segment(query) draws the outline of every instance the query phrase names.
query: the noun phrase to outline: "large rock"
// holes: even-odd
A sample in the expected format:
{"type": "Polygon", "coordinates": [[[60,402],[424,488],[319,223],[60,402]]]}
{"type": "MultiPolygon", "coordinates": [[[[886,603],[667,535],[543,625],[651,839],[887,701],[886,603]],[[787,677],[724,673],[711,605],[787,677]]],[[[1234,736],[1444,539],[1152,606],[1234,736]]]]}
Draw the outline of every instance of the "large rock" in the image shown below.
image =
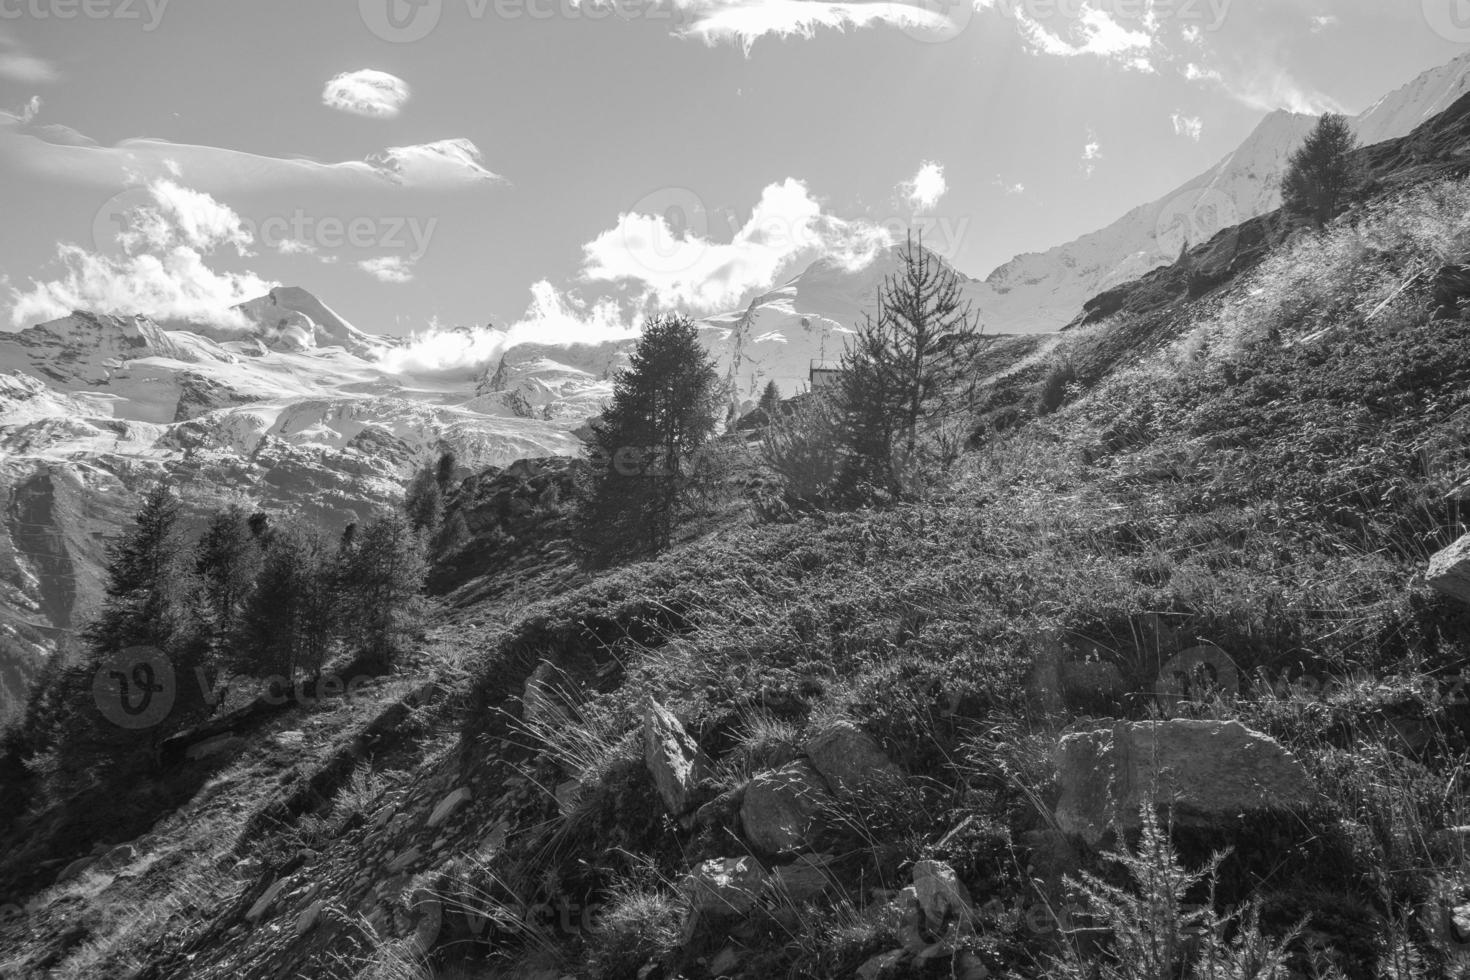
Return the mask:
{"type": "Polygon", "coordinates": [[[1119,723],[1111,727],[1067,734],[1060,742],[1055,757],[1061,794],[1055,815],[1061,829],[1096,845],[1112,823],[1125,828],[1137,826],[1142,804],[1171,805],[1175,821],[1214,823],[1248,812],[1293,807],[1308,803],[1314,794],[1309,776],[1295,757],[1274,740],[1233,721],[1173,720],[1164,722],[1119,723]]]}
{"type": "Polygon", "coordinates": [[[851,721],[839,721],[824,728],[806,741],[803,748],[812,765],[834,793],[841,794],[857,791],[868,784],[901,778],[899,768],[890,761],[874,739],[851,721]]]}
{"type": "Polygon", "coordinates": [[[1430,560],[1426,575],[1427,584],[1440,593],[1463,602],[1470,603],[1470,535],[1466,535],[1433,556],[1430,560]]]}
{"type": "Polygon", "coordinates": [[[752,779],[746,789],[740,810],[741,824],[747,839],[758,852],[771,856],[786,854],[807,848],[812,842],[818,827],[821,810],[831,799],[816,771],[805,762],[794,762],[780,769],[765,772],[752,779]]]}
{"type": "Polygon", "coordinates": [[[689,809],[691,796],[697,783],[708,776],[709,767],[707,759],[676,717],[650,697],[644,710],[644,751],[645,763],[670,814],[676,817],[681,816],[689,809]]]}
{"type": "Polygon", "coordinates": [[[685,923],[683,941],[687,944],[697,936],[721,924],[740,919],[758,907],[762,894],[769,886],[769,875],[752,856],[736,858],[717,858],[704,861],[684,878],[679,889],[689,907],[689,915],[685,923]]]}

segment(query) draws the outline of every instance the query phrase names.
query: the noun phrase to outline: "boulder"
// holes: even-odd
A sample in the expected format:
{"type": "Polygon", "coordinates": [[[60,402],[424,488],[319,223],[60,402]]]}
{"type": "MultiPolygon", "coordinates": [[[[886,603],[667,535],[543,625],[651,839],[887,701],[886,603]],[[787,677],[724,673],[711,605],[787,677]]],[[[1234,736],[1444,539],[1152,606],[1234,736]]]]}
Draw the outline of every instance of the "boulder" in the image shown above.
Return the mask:
{"type": "Polygon", "coordinates": [[[217,756],[233,754],[245,748],[248,743],[244,738],[230,735],[219,735],[189,746],[185,752],[185,758],[190,761],[197,761],[217,756]]]}
{"type": "Polygon", "coordinates": [[[831,799],[817,772],[804,762],[794,762],[780,769],[764,772],[753,778],[746,788],[741,805],[740,818],[745,837],[758,852],[772,857],[804,849],[811,844],[818,826],[820,810],[831,799]]]}
{"type": "Polygon", "coordinates": [[[1439,593],[1470,604],[1470,535],[1465,535],[1431,557],[1426,574],[1426,583],[1439,593]]]}
{"type": "Polygon", "coordinates": [[[254,924],[260,921],[269,910],[272,904],[285,888],[287,883],[287,879],[281,879],[269,886],[246,913],[245,917],[247,922],[254,924]]]}
{"type": "Polygon", "coordinates": [[[1247,812],[1296,807],[1311,802],[1313,790],[1309,776],[1295,757],[1273,739],[1233,721],[1175,720],[1160,722],[1118,723],[1111,727],[1071,733],[1062,738],[1054,755],[1061,793],[1056,812],[1059,828],[1096,845],[1110,826],[1137,827],[1142,804],[1170,805],[1176,822],[1213,824],[1247,812]]]}
{"type": "Polygon", "coordinates": [[[853,792],[874,781],[893,780],[901,777],[898,767],[887,757],[874,739],[851,721],[840,721],[825,727],[806,741],[803,748],[812,765],[835,794],[853,792]]]}
{"type": "Polygon", "coordinates": [[[121,868],[133,862],[137,856],[137,848],[132,843],[124,843],[111,848],[104,853],[98,861],[98,866],[104,870],[113,871],[121,868]]]}
{"type": "Polygon", "coordinates": [[[709,774],[708,760],[675,716],[650,697],[645,706],[643,722],[645,764],[669,813],[676,817],[684,815],[690,807],[690,799],[696,785],[709,774]]]}
{"type": "Polygon", "coordinates": [[[859,980],[885,980],[899,976],[902,967],[908,955],[907,951],[899,949],[871,957],[858,968],[856,975],[859,980]]]}
{"type": "Polygon", "coordinates": [[[77,877],[97,863],[97,855],[88,855],[71,862],[65,866],[56,879],[57,883],[65,882],[77,877]]]}
{"type": "Polygon", "coordinates": [[[739,919],[757,908],[763,891],[768,887],[769,876],[754,858],[748,856],[737,858],[717,858],[704,861],[684,878],[678,889],[691,910],[684,929],[684,943],[688,943],[711,924],[739,919]]]}

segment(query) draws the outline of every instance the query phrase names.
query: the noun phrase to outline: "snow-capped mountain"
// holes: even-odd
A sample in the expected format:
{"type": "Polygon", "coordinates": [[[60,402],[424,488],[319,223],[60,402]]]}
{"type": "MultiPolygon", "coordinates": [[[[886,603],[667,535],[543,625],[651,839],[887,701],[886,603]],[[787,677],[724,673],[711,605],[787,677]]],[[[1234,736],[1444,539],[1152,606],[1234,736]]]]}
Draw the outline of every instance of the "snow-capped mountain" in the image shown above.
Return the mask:
{"type": "MultiPolygon", "coordinates": [[[[1056,330],[1072,321],[1089,298],[1175,260],[1184,244],[1200,244],[1221,230],[1280,207],[1279,183],[1290,155],[1317,123],[1315,116],[1279,111],[1269,114],[1236,150],[1207,171],[1156,200],[1133,209],[1108,227],[1042,253],[1023,254],[1000,266],[984,282],[984,294],[978,299],[987,327],[997,333],[1026,333],[1056,330]]],[[[1361,143],[1368,145],[1405,135],[1470,91],[1470,58],[1470,53],[1418,77],[1351,120],[1361,143]]]]}

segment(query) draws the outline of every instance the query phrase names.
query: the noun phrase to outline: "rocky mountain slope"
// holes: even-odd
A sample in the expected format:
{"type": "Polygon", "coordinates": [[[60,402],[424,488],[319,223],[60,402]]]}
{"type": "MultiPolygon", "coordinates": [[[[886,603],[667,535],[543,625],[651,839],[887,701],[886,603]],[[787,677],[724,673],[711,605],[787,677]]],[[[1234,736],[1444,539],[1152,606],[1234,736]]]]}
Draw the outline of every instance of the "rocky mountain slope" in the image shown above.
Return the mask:
{"type": "MultiPolygon", "coordinates": [[[[1152,202],[1136,207],[1110,226],[1048,251],[1019,256],[989,274],[977,301],[990,328],[1002,334],[1057,330],[1077,316],[1086,300],[1176,260],[1183,245],[1198,245],[1227,228],[1276,209],[1280,203],[1279,183],[1289,156],[1316,123],[1316,117],[1277,110],[1266,117],[1238,148],[1207,171],[1152,202]]],[[[1350,121],[1363,145],[1401,137],[1450,106],[1470,88],[1470,54],[1423,74],[1350,121]]]]}
{"type": "Polygon", "coordinates": [[[1087,367],[1048,415],[1032,412],[1033,391],[1014,393],[1015,420],[964,458],[952,484],[926,501],[764,522],[737,504],[718,526],[650,561],[594,575],[552,545],[566,517],[554,491],[564,469],[526,464],[462,480],[449,503],[473,534],[472,561],[446,570],[442,615],[400,677],[340,697],[292,701],[230,730],[201,729],[158,778],[189,789],[142,830],[103,828],[60,854],[22,854],[27,886],[0,915],[0,967],[17,975],[219,980],[689,977],[1028,978],[1147,975],[1130,950],[1166,950],[1165,976],[1190,976],[1186,960],[1286,964],[1275,976],[1327,977],[1453,976],[1470,954],[1464,764],[1470,721],[1462,690],[1470,643],[1466,593],[1464,482],[1470,471],[1470,287],[1446,307],[1435,272],[1470,255],[1470,96],[1405,138],[1364,152],[1379,194],[1341,227],[1243,252],[1202,292],[1064,333],[1060,353],[1087,367]],[[1068,886],[1084,874],[1123,891],[1068,886]]]}

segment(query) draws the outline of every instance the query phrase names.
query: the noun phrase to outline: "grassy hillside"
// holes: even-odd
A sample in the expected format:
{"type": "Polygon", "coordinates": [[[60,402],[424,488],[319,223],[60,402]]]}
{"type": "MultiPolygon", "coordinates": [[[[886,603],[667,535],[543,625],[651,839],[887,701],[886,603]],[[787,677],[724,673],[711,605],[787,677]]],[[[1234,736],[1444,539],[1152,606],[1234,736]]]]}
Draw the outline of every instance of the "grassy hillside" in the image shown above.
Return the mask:
{"type": "Polygon", "coordinates": [[[1424,586],[1427,558],[1468,531],[1460,502],[1470,499],[1470,318],[1445,302],[1443,269],[1470,254],[1470,185],[1426,158],[1462,146],[1421,132],[1410,180],[1380,175],[1377,198],[1325,233],[1287,236],[1209,282],[1068,330],[1054,347],[1008,354],[973,442],[946,487],[923,501],[767,522],[749,499],[768,481],[747,446],[722,446],[732,484],[659,559],[596,575],[575,569],[566,547],[565,472],[524,466],[466,481],[453,501],[434,588],[447,597],[422,655],[367,700],[292,705],[215,765],[202,789],[123,856],[17,901],[0,920],[0,967],[18,976],[177,977],[969,977],[1401,977],[1463,975],[1470,938],[1466,770],[1470,715],[1458,677],[1470,654],[1470,611],[1424,586]],[[1057,739],[1097,721],[1171,717],[1237,720],[1289,748],[1311,777],[1310,804],[1129,834],[1099,849],[1057,832],[1057,739]],[[848,724],[868,734],[895,768],[857,794],[834,793],[814,803],[801,856],[756,854],[738,814],[754,787],[848,724]],[[708,761],[684,819],[670,815],[643,755],[648,699],[672,711],[708,761]],[[883,958],[913,944],[900,890],[934,868],[944,861],[969,898],[968,911],[919,953],[883,958]],[[789,876],[755,902],[691,917],[690,871],[720,857],[789,876]],[[1179,655],[1208,648],[1212,671],[1176,677],[1179,655]]]}

